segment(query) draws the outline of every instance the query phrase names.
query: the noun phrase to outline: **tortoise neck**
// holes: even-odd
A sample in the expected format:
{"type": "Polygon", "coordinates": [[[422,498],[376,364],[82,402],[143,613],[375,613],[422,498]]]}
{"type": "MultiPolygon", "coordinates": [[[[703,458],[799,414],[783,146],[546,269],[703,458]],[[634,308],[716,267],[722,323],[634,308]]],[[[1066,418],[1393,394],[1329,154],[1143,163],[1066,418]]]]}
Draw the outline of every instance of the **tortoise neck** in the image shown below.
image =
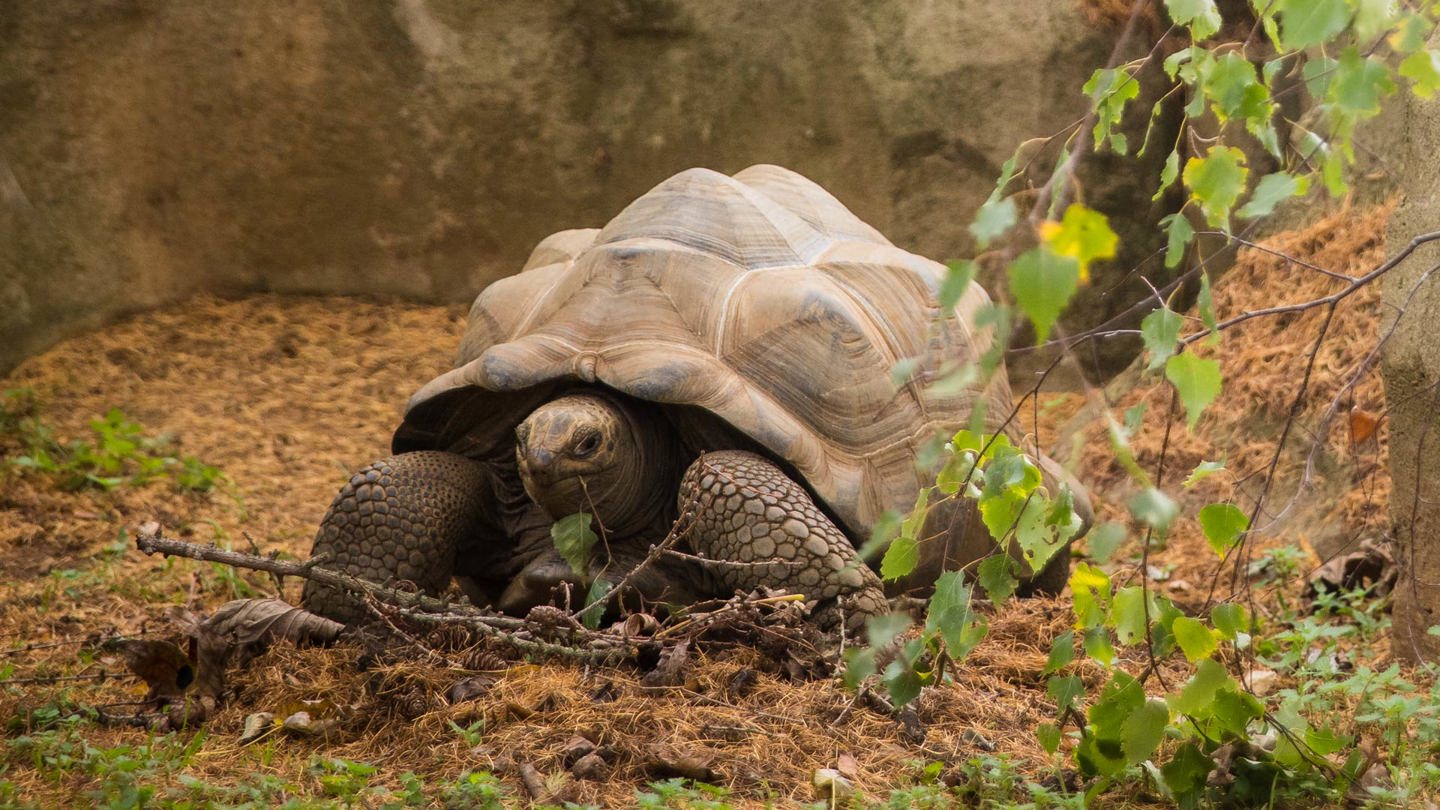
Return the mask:
{"type": "Polygon", "coordinates": [[[623,415],[633,441],[632,452],[620,453],[602,505],[597,503],[597,514],[607,533],[616,538],[660,532],[651,542],[658,542],[667,530],[674,510],[675,486],[681,471],[678,443],[670,428],[653,407],[605,394],[599,394],[623,415]]]}

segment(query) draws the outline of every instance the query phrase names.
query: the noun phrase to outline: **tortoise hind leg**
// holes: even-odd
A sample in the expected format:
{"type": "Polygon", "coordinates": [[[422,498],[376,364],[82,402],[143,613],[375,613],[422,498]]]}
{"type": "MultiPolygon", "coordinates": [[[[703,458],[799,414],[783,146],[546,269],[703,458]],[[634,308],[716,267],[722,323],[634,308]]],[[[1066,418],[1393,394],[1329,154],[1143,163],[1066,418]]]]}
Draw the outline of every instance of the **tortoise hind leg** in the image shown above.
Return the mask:
{"type": "Polygon", "coordinates": [[[833,629],[844,616],[847,631],[858,631],[868,617],[888,611],[881,582],[858,556],[852,543],[816,505],[805,490],[771,462],[753,453],[725,450],[702,455],[687,470],[680,488],[680,512],[695,515],[688,541],[696,551],[715,561],[712,572],[723,588],[748,591],[763,585],[783,587],[818,604],[812,616],[823,629],[833,629]]]}
{"type": "MultiPolygon", "coordinates": [[[[458,549],[492,527],[487,511],[492,474],[485,466],[457,454],[421,450],[378,460],[354,474],[340,491],[323,518],[314,542],[312,556],[329,555],[320,565],[356,577],[378,582],[409,581],[426,593],[440,593],[450,584],[458,549]]],[[[348,624],[365,623],[370,614],[354,595],[306,580],[301,603],[311,611],[348,624]]]]}

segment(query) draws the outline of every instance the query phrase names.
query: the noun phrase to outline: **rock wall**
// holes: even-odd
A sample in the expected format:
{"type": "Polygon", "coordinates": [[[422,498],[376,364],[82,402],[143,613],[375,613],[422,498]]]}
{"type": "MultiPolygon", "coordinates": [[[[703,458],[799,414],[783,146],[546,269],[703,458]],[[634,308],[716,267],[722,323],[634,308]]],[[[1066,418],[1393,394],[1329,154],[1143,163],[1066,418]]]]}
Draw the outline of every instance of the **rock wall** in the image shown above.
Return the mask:
{"type": "MultiPolygon", "coordinates": [[[[0,372],[69,333],[198,292],[274,291],[393,295],[428,301],[466,302],[490,279],[516,270],[535,241],[560,228],[600,225],[629,201],[677,170],[701,164],[728,173],[758,162],[780,163],[810,176],[903,247],[940,259],[964,254],[971,244],[964,228],[1017,143],[1056,133],[1081,115],[1080,85],[1110,54],[1115,32],[1094,28],[1069,1],[748,0],[724,4],[695,0],[358,0],[177,3],[160,0],[51,0],[0,5],[0,372]]],[[[1148,230],[1151,178],[1141,173],[1094,186],[1094,200],[1148,230]]],[[[1153,249],[1142,237],[1116,265],[1153,249]]]]}

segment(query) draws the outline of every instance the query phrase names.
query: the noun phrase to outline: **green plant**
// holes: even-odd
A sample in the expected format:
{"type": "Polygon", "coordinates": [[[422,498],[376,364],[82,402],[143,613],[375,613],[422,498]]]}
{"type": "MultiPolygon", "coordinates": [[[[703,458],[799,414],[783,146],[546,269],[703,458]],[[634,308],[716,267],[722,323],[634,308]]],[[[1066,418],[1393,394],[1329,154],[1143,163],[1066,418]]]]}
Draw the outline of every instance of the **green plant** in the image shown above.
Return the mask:
{"type": "Polygon", "coordinates": [[[147,436],[139,424],[131,420],[118,408],[110,408],[102,418],[90,420],[91,438],[62,443],[56,436],[55,431],[41,419],[41,409],[35,392],[21,387],[0,393],[0,443],[19,445],[14,451],[7,451],[3,467],[15,473],[38,473],[50,476],[65,489],[96,488],[108,491],[120,486],[140,486],[152,480],[167,478],[181,491],[207,492],[225,480],[222,472],[192,456],[174,455],[174,438],[170,436],[147,436]]]}
{"type": "MultiPolygon", "coordinates": [[[[1140,328],[1151,376],[1172,393],[1171,413],[1184,413],[1184,429],[1192,431],[1225,386],[1217,354],[1227,329],[1252,318],[1316,309],[1326,313],[1389,266],[1355,277],[1341,293],[1279,310],[1220,318],[1204,265],[1184,266],[1199,222],[1209,235],[1231,240],[1234,220],[1268,216],[1282,201],[1320,186],[1336,197],[1346,192],[1356,126],[1379,113],[1381,101],[1406,84],[1420,98],[1440,90],[1440,51],[1425,47],[1440,18],[1440,4],[1329,0],[1253,0],[1251,30],[1217,44],[1222,18],[1214,0],[1164,0],[1173,46],[1155,48],[1141,59],[1096,70],[1084,88],[1092,107],[1086,121],[1051,141],[1063,144],[1050,175],[1025,177],[1037,163],[1024,146],[1005,164],[992,194],[969,227],[982,250],[1023,226],[1033,231],[1035,246],[1018,254],[1000,245],[1014,307],[996,303],[978,312],[975,325],[1005,336],[1015,318],[1027,318],[1041,343],[1055,333],[1059,316],[1088,277],[1090,263],[1116,255],[1119,238],[1103,215],[1085,205],[1073,176],[1079,157],[1092,153],[1130,154],[1132,145],[1119,127],[1128,107],[1140,97],[1142,70],[1157,65],[1173,84],[1154,105],[1139,151],[1168,150],[1155,198],[1177,190],[1184,194],[1184,209],[1165,218],[1165,266],[1178,276],[1163,281],[1140,328]],[[1163,103],[1178,94],[1188,100],[1175,141],[1155,138],[1163,103]],[[1293,91],[1309,94],[1312,112],[1303,122],[1285,118],[1278,98],[1293,91]],[[1187,284],[1198,286],[1197,320],[1188,331],[1176,300],[1187,284]],[[1267,153],[1281,168],[1253,178],[1250,154],[1267,153]],[[1196,133],[1189,122],[1218,122],[1220,133],[1196,133]],[[1027,216],[1019,208],[1015,187],[1026,188],[1027,216]],[[1296,134],[1282,142],[1281,124],[1296,134]]],[[[1374,735],[1417,785],[1427,777],[1413,748],[1432,750],[1437,741],[1422,689],[1390,672],[1368,673],[1363,686],[1326,684],[1342,670],[1333,646],[1344,637],[1371,638],[1386,627],[1378,608],[1351,594],[1322,597],[1316,620],[1300,619],[1282,602],[1283,616],[1266,628],[1239,597],[1191,617],[1147,585],[1117,582],[1099,565],[1077,564],[1070,578],[1075,628],[1056,639],[1046,672],[1058,716],[1037,730],[1041,744],[1056,757],[1069,736],[1068,756],[1088,782],[1082,804],[1122,781],[1143,779],[1184,808],[1211,802],[1266,803],[1297,792],[1340,798],[1360,776],[1362,736],[1374,735]],[[1257,659],[1302,678],[1300,687],[1267,704],[1247,689],[1247,662],[1257,659]],[[1183,683],[1152,684],[1156,662],[1178,653],[1195,669],[1183,683]],[[1108,673],[1097,692],[1071,673],[1077,639],[1084,655],[1108,673]],[[1136,675],[1117,666],[1119,647],[1153,663],[1136,675]],[[1348,726],[1331,712],[1348,706],[1355,712],[1348,726]]],[[[880,574],[896,580],[915,569],[926,514],[945,499],[971,499],[999,549],[1019,549],[1021,563],[999,553],[969,572],[994,604],[1002,606],[1018,585],[1017,573],[1035,574],[1074,531],[1068,493],[1047,491],[1034,462],[1001,435],[962,431],[950,439],[935,485],[923,491],[910,514],[888,516],[877,525],[870,553],[884,548],[880,574]]],[[[878,617],[866,628],[868,645],[848,651],[846,679],[854,687],[874,675],[898,706],[912,700],[985,637],[986,621],[972,606],[973,588],[954,574],[938,581],[924,628],[912,628],[904,617],[878,617]]],[[[1120,420],[1101,402],[1112,454],[1133,484],[1128,532],[1145,555],[1163,542],[1184,512],[1163,481],[1164,456],[1153,475],[1139,464],[1129,442],[1146,414],[1134,408],[1120,420]]],[[[1218,562],[1254,575],[1291,578],[1301,557],[1278,550],[1246,572],[1246,541],[1270,487],[1268,479],[1249,512],[1232,503],[1207,503],[1194,516],[1218,562]]],[[[940,295],[942,308],[954,304],[979,269],[976,260],[954,261],[940,295]]],[[[982,384],[997,371],[1004,346],[951,373],[953,379],[982,384]]],[[[1283,449],[1309,385],[1309,371],[1298,382],[1291,414],[1275,444],[1283,449]]],[[[1186,486],[1218,469],[1208,461],[1190,473],[1186,486]]],[[[1104,556],[1118,544],[1117,530],[1105,528],[1104,556]]],[[[1330,321],[1324,321],[1308,360],[1312,364],[1330,321]]],[[[1062,334],[1056,342],[1068,353],[1074,344],[1062,334]]]]}
{"type": "Polygon", "coordinates": [[[466,772],[454,783],[444,788],[440,794],[440,804],[447,810],[498,810],[505,807],[509,794],[494,776],[486,772],[466,772]]]}

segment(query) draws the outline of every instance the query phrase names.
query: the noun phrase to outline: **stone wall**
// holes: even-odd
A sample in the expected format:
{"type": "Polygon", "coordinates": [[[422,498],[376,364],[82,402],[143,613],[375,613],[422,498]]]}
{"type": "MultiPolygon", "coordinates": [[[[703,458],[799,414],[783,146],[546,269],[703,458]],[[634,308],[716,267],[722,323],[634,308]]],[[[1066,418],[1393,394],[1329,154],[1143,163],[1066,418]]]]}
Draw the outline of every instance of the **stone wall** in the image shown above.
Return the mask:
{"type": "MultiPolygon", "coordinates": [[[[0,371],[70,333],[199,292],[271,291],[395,295],[429,301],[467,302],[486,281],[517,269],[534,242],[556,229],[598,225],[660,179],[695,164],[730,173],[758,161],[783,164],[815,179],[904,248],[941,259],[967,251],[966,226],[1012,149],[1026,138],[1055,134],[1082,114],[1081,82],[1109,56],[1115,33],[1090,26],[1070,2],[959,0],[744,0],[722,4],[700,0],[248,0],[242,3],[165,2],[161,0],[48,0],[0,5],[0,371]]],[[[1095,200],[1150,230],[1149,177],[1133,176],[1116,189],[1094,187],[1095,200]]],[[[1135,256],[1152,249],[1143,239],[1130,246],[1135,256]]]]}

